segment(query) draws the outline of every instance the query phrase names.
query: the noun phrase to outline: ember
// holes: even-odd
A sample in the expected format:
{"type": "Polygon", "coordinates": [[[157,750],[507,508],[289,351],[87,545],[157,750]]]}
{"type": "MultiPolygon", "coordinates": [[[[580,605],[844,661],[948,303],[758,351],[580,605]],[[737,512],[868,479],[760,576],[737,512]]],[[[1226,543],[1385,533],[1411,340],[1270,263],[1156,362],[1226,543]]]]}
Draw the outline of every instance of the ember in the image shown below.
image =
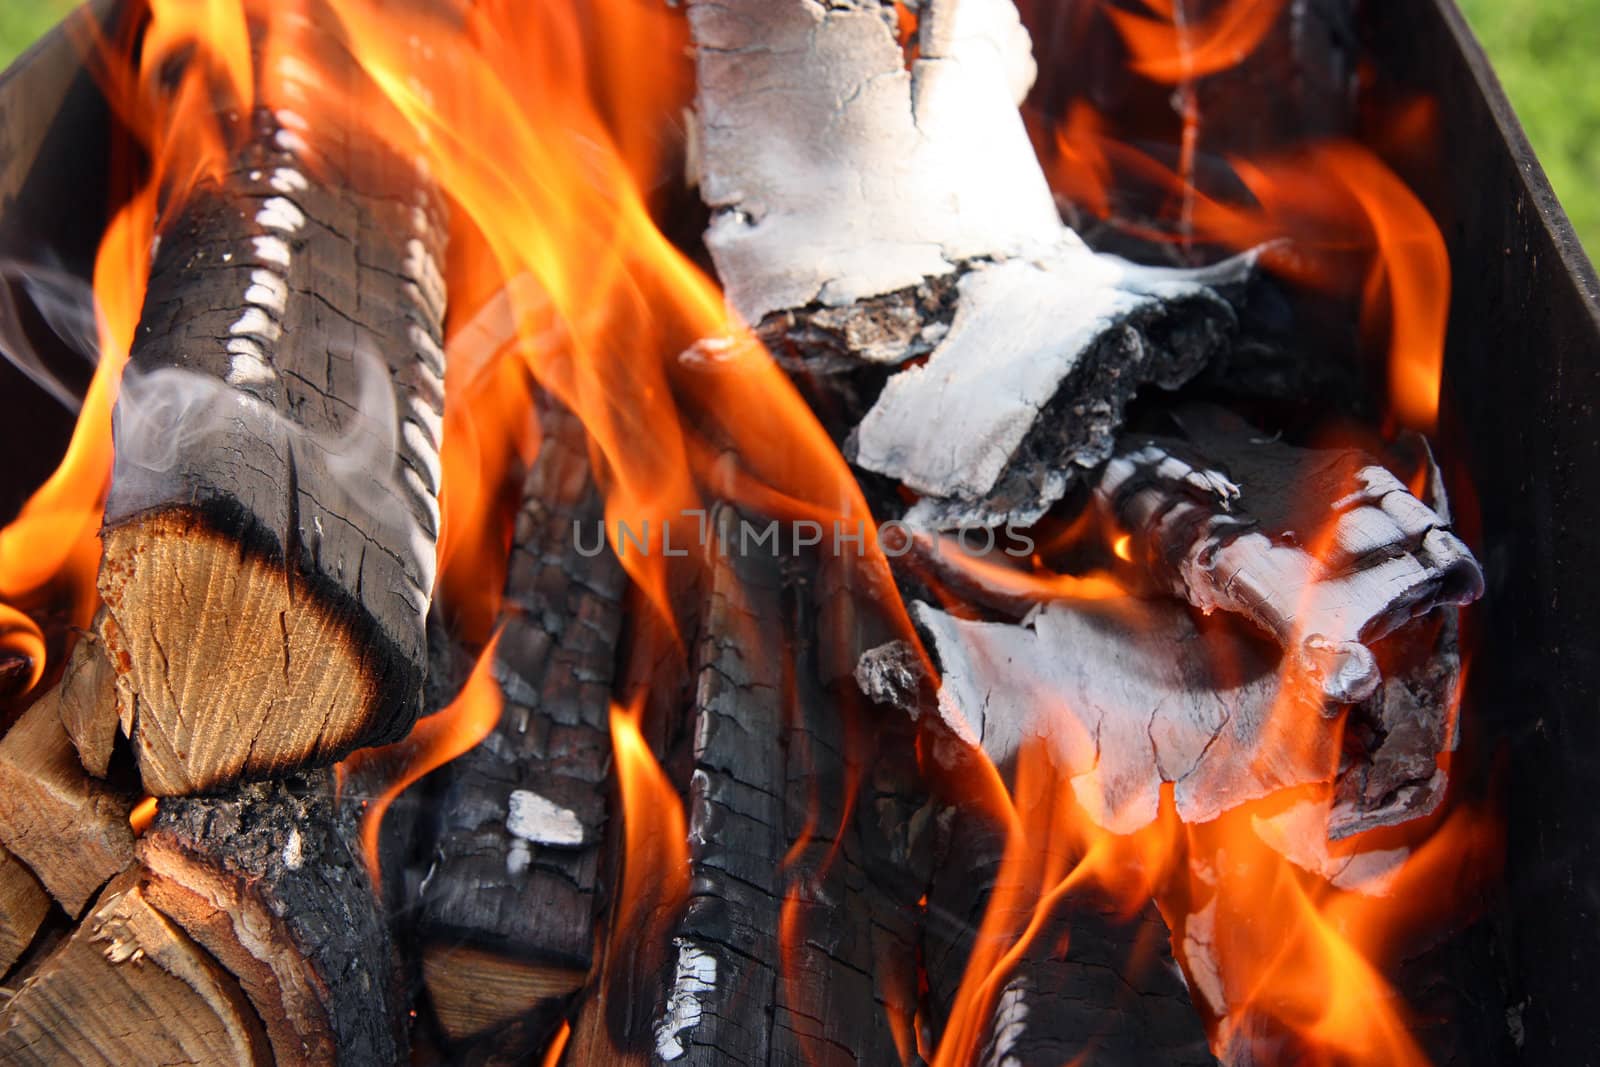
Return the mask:
{"type": "MultiPolygon", "coordinates": [[[[1354,35],[1308,30],[1301,6],[1275,1],[806,0],[309,1],[93,3],[37,58],[90,75],[117,181],[79,312],[97,323],[96,365],[60,466],[0,536],[0,971],[0,1058],[19,1062],[965,1064],[1424,1064],[1443,1054],[1404,966],[1470,927],[1504,850],[1498,812],[1463,705],[1488,578],[1469,544],[1479,527],[1444,375],[1453,268],[1443,229],[1358,120],[1371,76],[1354,35]],[[1258,123],[1242,86],[1294,82],[1258,123]]],[[[75,400],[39,353],[24,352],[28,375],[75,400]]],[[[1431,136],[1435,109],[1389,127],[1431,136]]]]}

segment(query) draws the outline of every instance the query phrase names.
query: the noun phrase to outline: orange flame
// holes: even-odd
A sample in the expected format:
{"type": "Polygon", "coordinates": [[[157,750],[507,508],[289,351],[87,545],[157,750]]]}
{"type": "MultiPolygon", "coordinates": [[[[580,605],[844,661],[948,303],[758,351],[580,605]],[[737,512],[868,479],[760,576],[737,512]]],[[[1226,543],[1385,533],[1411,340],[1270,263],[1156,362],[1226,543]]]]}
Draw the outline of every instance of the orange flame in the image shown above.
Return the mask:
{"type": "Polygon", "coordinates": [[[1142,0],[1155,17],[1140,15],[1107,5],[1104,10],[1122,36],[1131,54],[1130,69],[1152,80],[1165,83],[1177,83],[1225,71],[1238,65],[1260,45],[1277,21],[1285,0],[1229,0],[1198,22],[1189,22],[1185,15],[1185,0],[1142,0]]]}
{"type": "Polygon", "coordinates": [[[128,820],[135,836],[141,836],[153,822],[158,812],[158,798],[151,796],[146,796],[131,809],[128,820]]]}
{"type": "Polygon", "coordinates": [[[571,1037],[572,1030],[570,1022],[564,1021],[545,1053],[541,1062],[543,1067],[557,1067],[571,1037]]]}
{"type": "MultiPolygon", "coordinates": [[[[1117,177],[1184,197],[1194,239],[1237,251],[1260,247],[1266,266],[1304,284],[1341,289],[1348,287],[1350,254],[1363,255],[1368,263],[1362,288],[1364,321],[1388,323],[1388,395],[1392,415],[1401,426],[1429,433],[1437,423],[1452,272],[1445,241],[1430,213],[1413,192],[1369,149],[1350,141],[1311,143],[1289,154],[1258,161],[1229,160],[1255,203],[1246,205],[1216,199],[1193,190],[1184,179],[1148,155],[1105,134],[1103,120],[1086,104],[1079,102],[1056,129],[1052,181],[1083,208],[1103,217],[1112,215],[1109,187],[1117,177]]],[[[1142,237],[1168,240],[1160,231],[1132,225],[1142,237]]]]}
{"type": "Polygon", "coordinates": [[[459,694],[448,706],[421,719],[405,739],[383,747],[359,751],[341,766],[346,779],[353,770],[370,765],[398,767],[398,771],[368,803],[361,822],[360,835],[365,863],[374,888],[381,885],[380,835],[383,817],[394,800],[417,780],[474,748],[494,729],[503,711],[503,695],[495,676],[495,662],[499,641],[498,632],[482,652],[459,694]]]}
{"type": "Polygon", "coordinates": [[[653,755],[642,733],[643,697],[631,706],[612,705],[610,723],[623,815],[624,846],[621,891],[610,945],[625,944],[632,938],[661,934],[687,898],[689,886],[689,863],[686,820],[679,795],[653,755]]]}

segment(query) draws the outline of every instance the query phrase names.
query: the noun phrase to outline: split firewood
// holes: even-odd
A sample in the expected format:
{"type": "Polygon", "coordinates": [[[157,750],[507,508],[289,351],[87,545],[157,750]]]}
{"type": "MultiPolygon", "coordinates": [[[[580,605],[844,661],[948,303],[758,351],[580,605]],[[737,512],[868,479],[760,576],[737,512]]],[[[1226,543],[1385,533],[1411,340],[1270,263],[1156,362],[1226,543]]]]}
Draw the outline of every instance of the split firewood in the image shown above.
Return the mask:
{"type": "Polygon", "coordinates": [[[155,821],[137,843],[144,897],[236,978],[263,1026],[276,1062],[396,1063],[404,1061],[406,1044],[392,947],[364,867],[337,830],[332,772],[322,771],[251,785],[217,797],[163,798],[155,821]]]}
{"type": "MultiPolygon", "coordinates": [[[[1031,1067],[1054,1067],[1063,1063],[1214,1065],[1203,1027],[1171,955],[1166,926],[1151,905],[1130,916],[1119,912],[1093,885],[1086,884],[1058,905],[1016,962],[1000,979],[973,1062],[1031,1067]]],[[[944,1040],[981,924],[990,908],[1010,897],[1013,888],[1001,883],[1002,832],[975,813],[946,809],[945,843],[930,886],[923,950],[934,1040],[944,1040]]],[[[1014,934],[1026,928],[1033,896],[1018,897],[1011,920],[1014,934]]]]}
{"type": "Polygon", "coordinates": [[[1243,421],[1214,408],[1187,408],[1173,416],[1182,437],[1124,436],[1099,481],[1096,495],[1104,511],[1131,536],[1130,553],[1151,583],[1209,613],[1218,609],[1247,617],[1279,642],[1307,675],[1316,679],[1331,702],[1350,703],[1370,698],[1382,680],[1372,644],[1435,608],[1468,604],[1483,593],[1483,573],[1465,545],[1449,531],[1447,519],[1413,496],[1390,471],[1358,450],[1306,450],[1263,438],[1243,421]]]}
{"type": "MultiPolygon", "coordinates": [[[[314,129],[290,106],[250,115],[251,134],[220,179],[201,179],[160,235],[140,324],[114,419],[116,459],[106,513],[99,589],[115,626],[104,633],[121,681],[122,712],[148,793],[176,796],[334,760],[360,745],[397,740],[415,720],[425,661],[424,626],[434,580],[444,359],[440,345],[445,293],[438,262],[447,234],[443,201],[423,166],[353,125],[327,122],[314,129]]],[[[325,25],[306,31],[304,53],[273,64],[256,57],[271,99],[291,101],[353,89],[362,76],[325,25]]]]}
{"type": "Polygon", "coordinates": [[[33,941],[49,911],[51,898],[34,874],[20,860],[0,848],[0,978],[9,972],[33,941]]]}
{"type": "Polygon", "coordinates": [[[590,471],[587,438],[580,420],[551,401],[541,413],[541,449],[525,484],[508,573],[495,672],[506,701],[499,724],[478,746],[449,765],[440,801],[440,824],[423,890],[419,917],[424,976],[439,1022],[450,1037],[459,1041],[542,1010],[550,1019],[585,979],[591,967],[611,759],[609,712],[625,575],[608,546],[589,552],[580,547],[604,521],[604,505],[590,471]]]}
{"type": "Polygon", "coordinates": [[[85,770],[95,778],[104,779],[108,774],[118,729],[117,674],[106,651],[107,641],[101,636],[107,628],[116,625],[103,608],[96,616],[90,631],[80,634],[68,658],[59,687],[59,716],[85,770]]]}
{"type": "Polygon", "coordinates": [[[128,819],[134,800],[86,774],[61,720],[61,685],[41,696],[0,741],[0,844],[25,863],[69,914],[78,916],[103,885],[133,861],[134,839],[128,819]]]}
{"type": "Polygon", "coordinates": [[[260,1021],[237,981],[181,929],[152,904],[140,873],[134,869],[109,884],[77,930],[51,953],[10,994],[0,1012],[0,1058],[9,1064],[50,1065],[65,1063],[111,1067],[128,1063],[269,1065],[275,1062],[260,1021]]]}
{"type": "Polygon", "coordinates": [[[907,521],[932,528],[1036,519],[1063,495],[1079,474],[1106,459],[1129,397],[1146,382],[1175,389],[1221,351],[1233,327],[1232,310],[1212,287],[1246,278],[1248,257],[1202,272],[1162,270],[1094,254],[1062,223],[1016,107],[1035,76],[1029,41],[1010,0],[934,1],[918,6],[917,57],[909,62],[896,36],[895,6],[873,0],[827,5],[802,0],[690,3],[698,60],[698,151],[693,175],[714,215],[705,239],[734,309],[745,319],[799,346],[854,349],[824,357],[824,364],[890,365],[926,354],[926,362],[893,373],[851,437],[849,454],[861,468],[895,478],[922,497],[907,521]]]}

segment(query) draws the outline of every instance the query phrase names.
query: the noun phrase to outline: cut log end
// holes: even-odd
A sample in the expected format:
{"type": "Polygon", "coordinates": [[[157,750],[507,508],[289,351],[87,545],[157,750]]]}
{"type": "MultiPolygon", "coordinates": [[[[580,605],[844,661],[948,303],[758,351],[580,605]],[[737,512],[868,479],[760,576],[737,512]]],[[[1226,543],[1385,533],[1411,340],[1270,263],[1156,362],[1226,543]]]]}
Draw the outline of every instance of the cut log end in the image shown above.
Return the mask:
{"type": "Polygon", "coordinates": [[[587,977],[584,970],[556,964],[545,964],[509,957],[491,950],[461,945],[428,947],[422,955],[423,976],[433,1008],[446,1035],[455,1041],[464,1041],[507,1026],[579,990],[587,977]]]}
{"type": "Polygon", "coordinates": [[[379,634],[358,635],[356,623],[285,567],[211,529],[192,514],[165,510],[107,530],[99,588],[117,628],[107,630],[108,650],[123,673],[120,714],[133,740],[145,789],[155,796],[195,794],[241,778],[260,778],[308,764],[329,764],[363,743],[391,740],[410,721],[411,711],[381,707],[379,679],[386,670],[403,669],[396,658],[382,655],[379,634]]]}
{"type": "Polygon", "coordinates": [[[80,928],[41,963],[0,1010],[0,1060],[12,1064],[50,1064],[203,1063],[265,1065],[274,1062],[257,1018],[236,981],[178,927],[151,904],[139,875],[131,871],[108,887],[80,928]]]}

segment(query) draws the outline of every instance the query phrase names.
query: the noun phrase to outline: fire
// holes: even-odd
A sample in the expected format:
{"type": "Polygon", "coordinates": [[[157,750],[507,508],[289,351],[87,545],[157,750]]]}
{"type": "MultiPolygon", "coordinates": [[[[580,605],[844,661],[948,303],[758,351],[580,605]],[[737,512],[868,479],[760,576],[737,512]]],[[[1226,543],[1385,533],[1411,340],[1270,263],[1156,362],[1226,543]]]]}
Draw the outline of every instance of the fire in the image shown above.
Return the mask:
{"type": "MultiPolygon", "coordinates": [[[[491,631],[505,570],[505,487],[537,448],[532,389],[543,390],[583,418],[611,530],[644,528],[657,551],[619,553],[660,632],[676,635],[669,566],[685,566],[659,550],[691,511],[724,494],[775,517],[833,521],[866,531],[864,567],[891,588],[870,513],[846,464],[793,385],[725,305],[717,288],[657,225],[650,211],[691,86],[682,20],[652,0],[596,0],[588,5],[485,0],[460,10],[415,12],[367,0],[327,0],[326,8],[383,106],[331,79],[318,99],[294,101],[313,123],[360,120],[399,150],[421,157],[459,212],[457,251],[450,264],[454,339],[463,339],[462,318],[498,299],[508,305],[505,343],[449,364],[438,594],[471,638],[491,631]]],[[[1023,749],[1009,784],[980,756],[969,799],[1008,831],[997,885],[948,1026],[931,1060],[947,1067],[971,1061],[1008,974],[1058,910],[1086,892],[1109,896],[1130,914],[1154,897],[1184,954],[1184,936],[1208,922],[1234,932],[1207,998],[1219,1047],[1268,1023],[1307,1043],[1309,1062],[1421,1063],[1403,1012],[1381,978],[1383,955],[1412,920],[1394,901],[1435,896],[1494,850],[1483,820],[1457,815],[1413,842],[1385,900],[1330,889],[1273,850],[1263,825],[1285,800],[1249,805],[1209,825],[1182,826],[1168,792],[1156,822],[1133,836],[1103,832],[1038,746],[1023,749]]],[[[152,241],[191,188],[220,174],[255,105],[275,105],[272,70],[299,61],[308,4],[239,0],[152,0],[136,70],[102,40],[98,68],[110,98],[136,135],[149,166],[108,229],[95,268],[102,359],[63,465],[0,536],[0,640],[29,654],[38,684],[47,643],[26,610],[66,597],[78,626],[93,612],[98,526],[111,468],[110,413],[139,316],[152,241]]],[[[1182,175],[1114,138],[1104,117],[1079,100],[1053,135],[1056,186],[1092,215],[1114,216],[1113,185],[1130,178],[1181,197],[1188,239],[1238,250],[1269,243],[1263,261],[1298,282],[1344,287],[1351,255],[1361,258],[1366,316],[1388,325],[1390,410],[1398,424],[1428,430],[1437,420],[1450,271],[1442,236],[1417,197],[1369,151],[1347,141],[1308,145],[1273,158],[1231,161],[1253,203],[1209,197],[1193,184],[1194,115],[1186,113],[1182,175]]],[[[624,856],[606,952],[663,935],[689,895],[687,830],[681,799],[650,748],[643,695],[611,711],[624,856]]],[[[1142,75],[1160,83],[1188,82],[1229,68],[1260,45],[1282,11],[1282,0],[1230,0],[1191,24],[1180,0],[1143,0],[1150,17],[1108,8],[1142,75]]],[[[459,697],[394,746],[358,754],[344,768],[393,767],[363,818],[362,841],[375,885],[383,813],[412,782],[481,742],[502,714],[490,638],[459,697]]],[[[1129,591],[1111,572],[1057,573],[1047,547],[1016,565],[957,551],[942,554],[959,576],[1022,598],[1125,599],[1129,591]]],[[[803,886],[792,883],[781,917],[786,977],[801,939],[803,886]]],[[[901,1058],[909,1063],[922,1043],[915,1005],[890,1005],[901,1058]]],[[[1286,695],[1274,726],[1293,744],[1295,706],[1286,695]]],[[[1119,534],[1104,557],[1131,562],[1131,538],[1119,534]]],[[[629,647],[645,663],[659,651],[644,638],[629,647]]],[[[559,1061],[571,1031],[562,1029],[545,1062],[559,1061]]],[[[790,852],[797,858],[818,828],[810,824],[790,852]]],[[[1327,791],[1294,798],[1325,805],[1327,791]]],[[[916,15],[896,5],[907,32],[916,15]]],[[[1285,694],[1311,682],[1288,677],[1285,694]]]]}
{"type": "Polygon", "coordinates": [[[495,661],[499,640],[498,632],[480,654],[458,696],[446,707],[421,719],[405,739],[384,747],[359,751],[341,766],[342,780],[347,780],[352,771],[376,766],[388,781],[368,802],[361,823],[361,841],[365,862],[374,887],[381,885],[380,836],[383,817],[394,800],[418,779],[475,747],[493,730],[502,713],[504,698],[495,676],[495,661]]]}
{"type": "Polygon", "coordinates": [[[129,822],[135,836],[141,836],[153,822],[158,812],[158,799],[152,796],[146,796],[130,811],[129,822]]]}
{"type": "MultiPolygon", "coordinates": [[[[1387,322],[1388,394],[1391,413],[1399,425],[1429,433],[1437,423],[1452,270],[1442,234],[1421,200],[1370,150],[1347,140],[1312,143],[1272,159],[1228,161],[1255,203],[1245,205],[1210,197],[1148,155],[1109,136],[1095,111],[1078,101],[1055,132],[1053,181],[1082,208],[1104,218],[1113,215],[1109,187],[1117,179],[1183,196],[1192,240],[1237,251],[1261,247],[1264,265],[1296,281],[1340,291],[1360,290],[1364,321],[1372,327],[1387,322]],[[1367,260],[1363,278],[1351,278],[1351,254],[1367,260]]],[[[1159,231],[1133,226],[1142,236],[1170,240],[1159,231]]]]}

